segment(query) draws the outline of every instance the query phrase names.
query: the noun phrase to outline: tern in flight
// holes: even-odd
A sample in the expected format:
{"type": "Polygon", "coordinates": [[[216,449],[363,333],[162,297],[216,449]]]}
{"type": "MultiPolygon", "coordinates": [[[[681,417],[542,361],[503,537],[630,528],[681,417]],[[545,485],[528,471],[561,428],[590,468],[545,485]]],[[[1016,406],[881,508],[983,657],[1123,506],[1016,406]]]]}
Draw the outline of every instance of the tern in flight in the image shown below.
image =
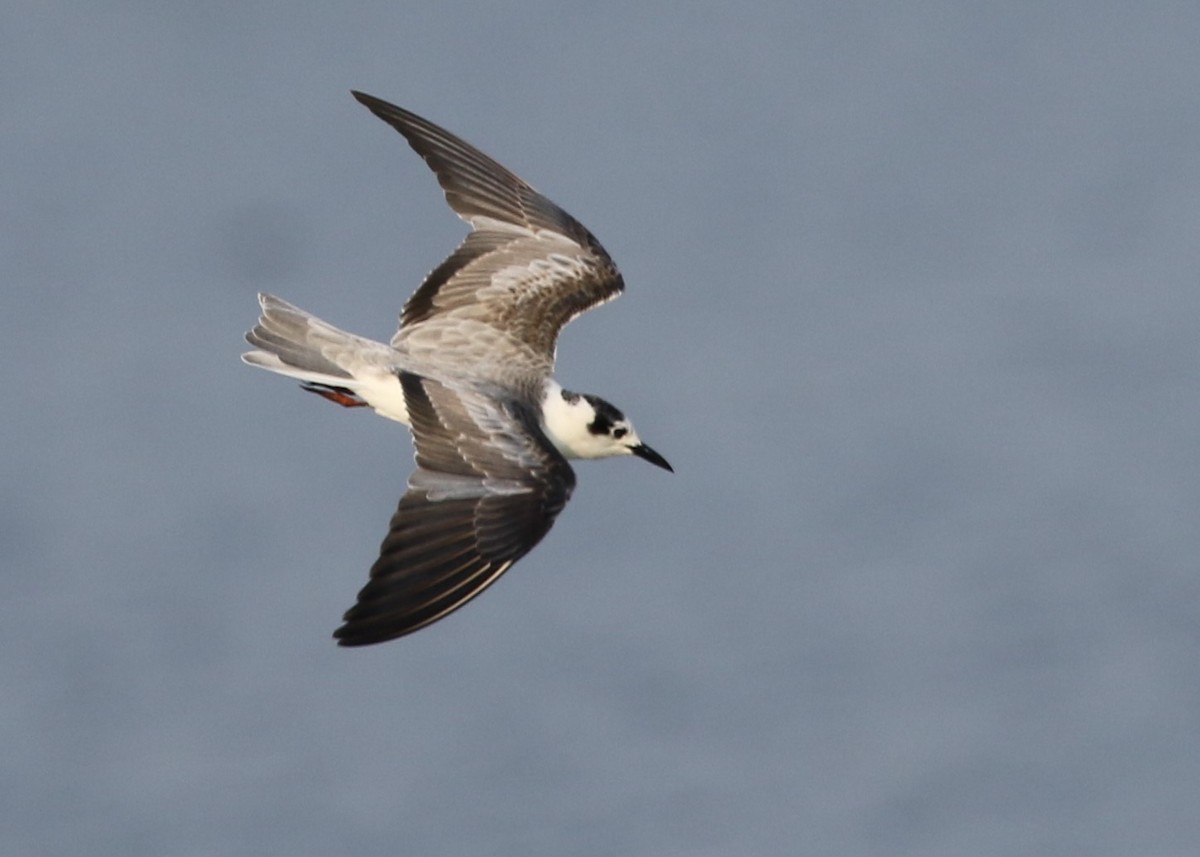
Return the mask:
{"type": "Polygon", "coordinates": [[[255,349],[242,356],[248,364],[301,380],[303,388],[346,407],[365,406],[412,429],[416,464],[365,586],[334,635],[344,647],[372,644],[400,637],[437,621],[478,595],[543,538],[569,498],[576,480],[568,459],[634,455],[670,472],[668,461],[641,440],[627,416],[600,397],[566,391],[552,377],[559,330],[578,315],[620,295],[624,280],[611,258],[588,229],[509,170],[454,135],[413,113],[357,91],[355,98],[400,133],[433,170],[451,208],[473,228],[461,245],[425,279],[403,308],[398,331],[387,344],[347,333],[276,297],[260,294],[261,317],[245,338],[255,349]]]}

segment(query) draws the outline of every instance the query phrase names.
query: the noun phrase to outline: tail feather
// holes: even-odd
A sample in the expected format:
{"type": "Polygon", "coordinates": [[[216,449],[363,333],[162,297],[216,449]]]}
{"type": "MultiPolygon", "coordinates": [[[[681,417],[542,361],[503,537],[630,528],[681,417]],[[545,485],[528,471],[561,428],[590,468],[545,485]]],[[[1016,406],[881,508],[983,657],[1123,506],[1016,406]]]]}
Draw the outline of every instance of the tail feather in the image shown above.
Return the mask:
{"type": "MultiPolygon", "coordinates": [[[[259,296],[262,313],[257,325],[246,336],[246,341],[276,358],[290,368],[329,377],[348,379],[353,377],[352,366],[377,355],[386,359],[389,355],[385,346],[345,332],[274,296],[264,294],[259,296]]],[[[247,359],[257,365],[273,368],[266,363],[247,359]]]]}
{"type": "Polygon", "coordinates": [[[385,416],[407,423],[407,414],[396,372],[396,352],[390,346],[343,331],[279,298],[266,294],[259,294],[261,315],[255,327],[246,334],[246,340],[257,349],[242,355],[243,362],[312,384],[348,390],[385,416]]]}

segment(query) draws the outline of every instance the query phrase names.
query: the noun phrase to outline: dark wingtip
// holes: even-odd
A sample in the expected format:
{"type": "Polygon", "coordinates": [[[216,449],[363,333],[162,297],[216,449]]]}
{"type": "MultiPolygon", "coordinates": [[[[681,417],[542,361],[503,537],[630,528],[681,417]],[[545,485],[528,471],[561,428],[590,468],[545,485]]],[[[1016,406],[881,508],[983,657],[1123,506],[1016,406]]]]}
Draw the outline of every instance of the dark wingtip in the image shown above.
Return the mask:
{"type": "Polygon", "coordinates": [[[420,118],[400,107],[385,100],[357,90],[351,90],[352,96],[361,104],[370,110],[373,114],[387,122],[392,123],[402,118],[410,121],[414,118],[420,120],[420,118]]]}

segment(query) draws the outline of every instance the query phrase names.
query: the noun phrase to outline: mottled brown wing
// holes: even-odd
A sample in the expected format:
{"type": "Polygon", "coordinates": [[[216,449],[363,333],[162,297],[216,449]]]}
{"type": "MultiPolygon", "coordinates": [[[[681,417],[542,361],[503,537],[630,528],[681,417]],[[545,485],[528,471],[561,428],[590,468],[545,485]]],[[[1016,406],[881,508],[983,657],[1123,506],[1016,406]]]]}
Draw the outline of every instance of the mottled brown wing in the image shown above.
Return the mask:
{"type": "Polygon", "coordinates": [[[342,646],[357,646],[381,642],[409,634],[445,616],[478,595],[543,538],[569,498],[576,479],[566,460],[548,443],[527,406],[473,390],[456,389],[414,374],[400,376],[415,440],[417,464],[366,584],[335,635],[342,646]]]}
{"type": "Polygon", "coordinates": [[[475,229],[426,279],[403,308],[402,329],[440,315],[453,315],[481,319],[511,332],[543,354],[552,356],[558,331],[577,315],[621,294],[624,280],[606,251],[584,226],[503,166],[454,135],[415,114],[363,93],[354,92],[354,97],[398,131],[434,171],[451,208],[475,229]],[[516,319],[524,322],[519,328],[513,326],[516,319]]]}

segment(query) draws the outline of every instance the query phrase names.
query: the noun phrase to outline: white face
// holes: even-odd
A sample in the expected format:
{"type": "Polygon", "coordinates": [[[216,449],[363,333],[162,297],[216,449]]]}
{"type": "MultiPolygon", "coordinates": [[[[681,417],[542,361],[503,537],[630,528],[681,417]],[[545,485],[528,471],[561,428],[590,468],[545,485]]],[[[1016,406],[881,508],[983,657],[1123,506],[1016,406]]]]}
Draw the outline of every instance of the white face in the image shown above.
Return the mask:
{"type": "Polygon", "coordinates": [[[662,457],[642,443],[631,423],[621,411],[599,397],[572,393],[559,389],[549,389],[542,408],[543,427],[548,437],[565,457],[572,458],[598,458],[619,455],[636,455],[666,469],[672,469],[662,457]]]}

